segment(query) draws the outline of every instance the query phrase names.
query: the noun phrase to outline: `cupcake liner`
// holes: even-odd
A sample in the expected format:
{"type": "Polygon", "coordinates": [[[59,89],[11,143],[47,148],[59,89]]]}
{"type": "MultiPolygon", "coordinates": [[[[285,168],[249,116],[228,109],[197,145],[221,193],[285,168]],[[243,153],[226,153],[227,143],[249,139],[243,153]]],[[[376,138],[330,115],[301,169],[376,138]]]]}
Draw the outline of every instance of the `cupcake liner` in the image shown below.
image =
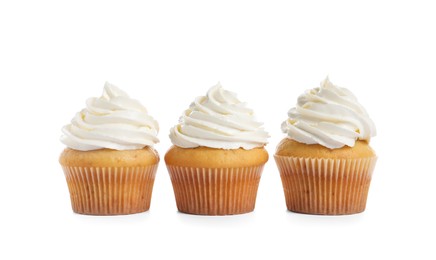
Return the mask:
{"type": "Polygon", "coordinates": [[[153,165],[138,167],[90,167],[62,166],[67,182],[70,194],[71,202],[73,211],[80,214],[97,215],[116,215],[137,213],[149,210],[155,176],[158,164],[153,165]]]}
{"type": "Polygon", "coordinates": [[[377,159],[377,157],[354,159],[332,159],[306,158],[279,156],[275,155],[275,160],[280,172],[286,203],[288,210],[295,212],[311,214],[336,215],[360,213],[365,210],[368,192],[372,175],[377,159]]]}
{"type": "Polygon", "coordinates": [[[204,168],[182,167],[167,165],[174,191],[177,206],[179,211],[185,213],[201,215],[227,215],[247,213],[254,210],[258,187],[264,165],[250,167],[232,168],[204,168]]]}

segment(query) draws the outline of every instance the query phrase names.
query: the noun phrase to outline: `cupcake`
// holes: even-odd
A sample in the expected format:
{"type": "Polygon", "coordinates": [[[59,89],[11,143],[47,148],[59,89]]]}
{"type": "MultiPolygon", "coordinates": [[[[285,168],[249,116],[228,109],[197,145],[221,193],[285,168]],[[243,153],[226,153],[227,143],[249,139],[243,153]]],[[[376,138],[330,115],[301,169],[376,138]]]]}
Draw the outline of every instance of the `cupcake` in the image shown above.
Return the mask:
{"type": "Polygon", "coordinates": [[[70,123],[63,127],[61,140],[67,147],[61,154],[59,160],[64,172],[70,193],[72,208],[75,213],[94,215],[113,215],[137,213],[147,211],[150,206],[153,185],[159,160],[158,153],[153,149],[153,145],[158,142],[158,124],[152,117],[147,114],[147,110],[137,101],[115,86],[106,82],[102,97],[87,99],[86,108],[77,113],[70,123]]]}
{"type": "Polygon", "coordinates": [[[173,186],[177,207],[180,212],[202,215],[227,215],[247,213],[254,210],[258,186],[263,168],[268,159],[268,154],[264,147],[267,143],[268,133],[263,129],[262,124],[255,119],[253,111],[237,99],[236,94],[223,89],[219,83],[208,90],[206,96],[197,97],[180,118],[179,123],[170,130],[170,138],[173,144],[164,157],[173,186]]]}
{"type": "Polygon", "coordinates": [[[281,176],[287,207],[289,211],[311,214],[334,215],[352,214],[364,212],[372,174],[377,158],[374,151],[369,145],[370,138],[376,135],[376,128],[365,110],[358,102],[355,96],[349,90],[333,85],[327,77],[319,87],[307,91],[298,98],[297,106],[289,110],[287,119],[282,125],[282,131],[288,135],[279,143],[274,156],[281,176]]]}

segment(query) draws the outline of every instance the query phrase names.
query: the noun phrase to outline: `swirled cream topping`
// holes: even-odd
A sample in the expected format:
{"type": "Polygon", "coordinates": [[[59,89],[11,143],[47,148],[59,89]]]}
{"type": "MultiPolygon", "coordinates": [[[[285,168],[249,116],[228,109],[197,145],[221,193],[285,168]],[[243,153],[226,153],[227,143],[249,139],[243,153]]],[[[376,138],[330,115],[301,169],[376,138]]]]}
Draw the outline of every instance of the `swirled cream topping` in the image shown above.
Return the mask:
{"type": "Polygon", "coordinates": [[[374,124],[363,107],[358,102],[355,96],[348,90],[344,88],[338,87],[331,83],[327,77],[321,84],[320,88],[315,88],[307,91],[298,98],[298,102],[296,107],[289,110],[287,120],[283,122],[281,127],[283,132],[287,133],[288,137],[302,143],[309,144],[319,144],[331,149],[340,148],[346,146],[353,147],[356,140],[366,140],[369,142],[370,138],[376,135],[376,129],[374,124]]]}
{"type": "Polygon", "coordinates": [[[77,150],[85,151],[101,149],[105,148],[117,150],[126,150],[141,149],[146,146],[152,146],[159,141],[157,135],[159,129],[158,124],[152,117],[148,115],[146,108],[140,104],[137,100],[132,99],[124,92],[117,87],[111,84],[106,82],[104,88],[103,95],[99,98],[89,98],[86,102],[86,108],[77,113],[70,123],[62,128],[63,135],[61,137],[61,141],[70,148],[77,150]]]}
{"type": "Polygon", "coordinates": [[[173,144],[179,147],[186,148],[192,148],[201,146],[222,149],[236,149],[240,148],[247,149],[251,149],[264,146],[267,142],[268,134],[263,128],[261,123],[256,120],[252,110],[236,98],[236,94],[226,90],[225,91],[219,83],[208,90],[206,96],[197,97],[187,110],[183,114],[180,118],[179,123],[170,130],[170,138],[173,144]]]}

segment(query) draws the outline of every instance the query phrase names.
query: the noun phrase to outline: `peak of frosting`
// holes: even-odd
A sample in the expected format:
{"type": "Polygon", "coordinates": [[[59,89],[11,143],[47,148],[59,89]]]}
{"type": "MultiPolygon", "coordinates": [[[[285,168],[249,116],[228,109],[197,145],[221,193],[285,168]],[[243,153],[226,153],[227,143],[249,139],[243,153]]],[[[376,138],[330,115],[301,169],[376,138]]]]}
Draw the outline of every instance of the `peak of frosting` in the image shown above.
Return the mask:
{"type": "Polygon", "coordinates": [[[62,129],[63,134],[60,139],[65,145],[72,149],[84,151],[101,149],[105,148],[117,150],[126,150],[141,149],[146,146],[152,146],[159,141],[157,135],[159,130],[158,124],[152,117],[147,114],[147,110],[138,100],[131,99],[124,91],[106,81],[101,98],[89,98],[86,102],[86,107],[75,115],[70,124],[66,125],[62,129]]]}
{"type": "Polygon", "coordinates": [[[363,106],[359,103],[353,93],[346,89],[335,85],[327,78],[321,83],[320,87],[308,90],[298,98],[297,106],[289,110],[288,115],[288,119],[282,123],[282,131],[288,134],[288,137],[302,143],[309,144],[319,144],[331,149],[340,148],[346,145],[352,148],[357,140],[365,140],[369,142],[370,138],[376,135],[376,128],[363,106]]]}
{"type": "Polygon", "coordinates": [[[263,124],[257,121],[252,110],[246,106],[246,103],[240,102],[237,98],[235,93],[223,89],[220,83],[210,88],[205,96],[197,97],[187,110],[185,110],[179,120],[179,124],[170,129],[170,139],[174,145],[184,148],[192,148],[202,146],[221,149],[236,149],[240,148],[247,149],[251,149],[264,146],[267,142],[268,134],[262,127],[263,124]]]}

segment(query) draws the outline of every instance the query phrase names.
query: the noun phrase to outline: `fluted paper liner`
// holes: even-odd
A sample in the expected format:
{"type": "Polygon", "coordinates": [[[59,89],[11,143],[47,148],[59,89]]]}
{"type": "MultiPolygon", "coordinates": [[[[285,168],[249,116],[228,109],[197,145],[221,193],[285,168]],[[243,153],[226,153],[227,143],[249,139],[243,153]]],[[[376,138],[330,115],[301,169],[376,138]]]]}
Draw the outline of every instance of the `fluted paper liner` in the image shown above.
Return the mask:
{"type": "Polygon", "coordinates": [[[116,215],[137,213],[147,211],[150,207],[153,185],[158,164],[139,167],[88,167],[62,166],[67,182],[70,194],[71,202],[73,211],[80,214],[97,215],[116,215]]]}
{"type": "Polygon", "coordinates": [[[185,213],[201,215],[227,215],[247,213],[254,210],[258,187],[264,165],[250,167],[232,168],[204,168],[182,167],[167,165],[173,187],[178,210],[185,213]]]}
{"type": "Polygon", "coordinates": [[[275,155],[275,160],[279,169],[283,186],[287,207],[289,211],[311,214],[338,215],[359,213],[365,210],[368,192],[377,157],[354,159],[334,159],[304,158],[280,156],[275,155]]]}

